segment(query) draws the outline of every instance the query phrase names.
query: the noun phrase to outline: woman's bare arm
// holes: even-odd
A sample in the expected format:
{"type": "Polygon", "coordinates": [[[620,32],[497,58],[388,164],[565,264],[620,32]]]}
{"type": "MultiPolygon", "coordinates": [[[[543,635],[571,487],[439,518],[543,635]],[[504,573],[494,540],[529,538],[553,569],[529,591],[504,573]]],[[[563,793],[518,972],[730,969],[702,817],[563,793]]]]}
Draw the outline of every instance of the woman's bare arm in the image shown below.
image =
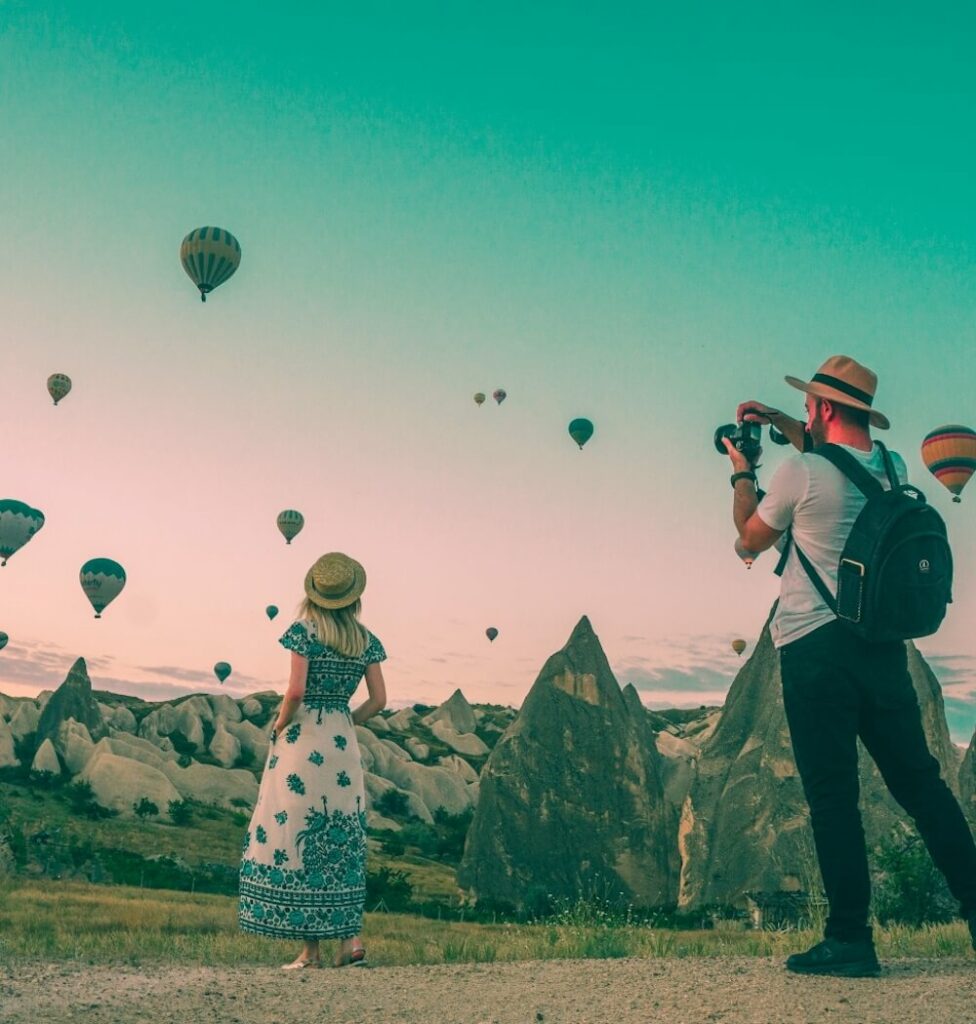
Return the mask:
{"type": "Polygon", "coordinates": [[[289,682],[274,725],[274,731],[279,734],[289,723],[293,717],[304,696],[306,687],[308,668],[308,659],[292,651],[291,656],[291,665],[289,682]]]}
{"type": "Polygon", "coordinates": [[[369,698],[352,713],[353,722],[359,726],[386,706],[386,694],[385,683],[381,667],[377,662],[366,666],[365,676],[369,698]]]}

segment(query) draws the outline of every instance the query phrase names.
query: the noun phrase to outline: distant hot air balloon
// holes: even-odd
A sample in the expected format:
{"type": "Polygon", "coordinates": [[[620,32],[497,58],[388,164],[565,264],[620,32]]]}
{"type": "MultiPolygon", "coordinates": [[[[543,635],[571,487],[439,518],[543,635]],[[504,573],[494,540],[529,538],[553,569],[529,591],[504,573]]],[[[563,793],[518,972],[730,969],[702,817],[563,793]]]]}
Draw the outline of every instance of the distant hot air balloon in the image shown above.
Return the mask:
{"type": "Polygon", "coordinates": [[[70,392],[72,385],[72,381],[67,375],[60,373],[54,373],[47,378],[47,389],[53,400],[55,406],[70,392]]]}
{"type": "Polygon", "coordinates": [[[277,525],[279,530],[285,538],[288,545],[290,545],[291,541],[302,529],[304,525],[304,517],[300,512],[293,510],[284,510],[277,516],[277,525]]]}
{"type": "Polygon", "coordinates": [[[504,389],[500,388],[494,391],[492,396],[499,405],[507,398],[507,393],[504,389]]]}
{"type": "Polygon", "coordinates": [[[232,671],[232,666],[228,663],[224,661],[220,661],[215,664],[213,669],[214,673],[220,682],[223,683],[228,678],[232,671]]]}
{"type": "Polygon", "coordinates": [[[0,650],[6,647],[9,640],[9,636],[4,632],[0,631],[0,650]]]}
{"type": "Polygon", "coordinates": [[[266,606],[266,613],[269,620],[273,620],[278,615],[279,611],[278,607],[273,605],[266,606]]]}
{"type": "Polygon", "coordinates": [[[80,580],[82,588],[96,612],[95,618],[101,618],[101,613],[125,587],[126,575],[123,567],[112,559],[104,558],[96,558],[85,562],[80,571],[80,580]]]}
{"type": "Polygon", "coordinates": [[[180,258],[184,269],[201,292],[201,300],[205,302],[207,293],[226,281],[237,270],[241,257],[241,247],[236,238],[229,232],[220,228],[207,226],[193,230],[183,240],[180,251],[180,258]]]}
{"type": "Polygon", "coordinates": [[[583,418],[578,418],[571,421],[568,428],[568,432],[572,438],[578,445],[581,450],[593,434],[594,430],[593,424],[589,419],[583,418]]]}
{"type": "Polygon", "coordinates": [[[0,499],[0,561],[0,566],[5,565],[8,559],[23,546],[43,527],[45,520],[43,513],[15,499],[0,499]]]}
{"type": "Polygon", "coordinates": [[[953,424],[937,428],[926,435],[921,447],[922,458],[930,472],[953,494],[952,501],[961,502],[961,492],[976,469],[976,431],[969,427],[953,424]]]}
{"type": "Polygon", "coordinates": [[[479,392],[474,394],[474,400],[477,405],[480,406],[486,401],[486,396],[483,392],[479,392]]]}
{"type": "Polygon", "coordinates": [[[757,557],[759,557],[759,553],[753,552],[745,548],[742,542],[738,537],[734,543],[734,548],[735,552],[749,570],[757,557]]]}
{"type": "Polygon", "coordinates": [[[736,639],[731,642],[731,646],[735,653],[741,657],[741,655],[746,648],[747,644],[745,640],[741,639],[736,639]]]}
{"type": "Polygon", "coordinates": [[[493,642],[498,635],[498,630],[494,627],[488,627],[485,632],[486,635],[490,642],[493,642]]]}

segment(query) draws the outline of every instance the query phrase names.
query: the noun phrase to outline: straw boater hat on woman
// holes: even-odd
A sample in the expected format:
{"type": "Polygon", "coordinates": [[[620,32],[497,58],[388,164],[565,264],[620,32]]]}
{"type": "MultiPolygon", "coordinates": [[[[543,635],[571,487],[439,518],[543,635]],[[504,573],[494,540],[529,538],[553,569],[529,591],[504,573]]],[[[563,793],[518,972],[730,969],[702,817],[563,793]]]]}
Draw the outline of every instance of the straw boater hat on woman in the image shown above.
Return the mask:
{"type": "Polygon", "coordinates": [[[352,604],[361,596],[366,584],[366,572],[360,563],[346,555],[338,552],[332,552],[321,556],[307,573],[304,585],[309,600],[320,607],[327,609],[339,609],[352,604]]]}
{"type": "Polygon", "coordinates": [[[868,412],[871,426],[881,429],[889,429],[890,424],[886,416],[872,408],[877,385],[876,374],[850,357],[844,356],[832,356],[825,361],[808,383],[795,377],[786,376],[785,381],[792,386],[812,395],[836,403],[868,412]]]}

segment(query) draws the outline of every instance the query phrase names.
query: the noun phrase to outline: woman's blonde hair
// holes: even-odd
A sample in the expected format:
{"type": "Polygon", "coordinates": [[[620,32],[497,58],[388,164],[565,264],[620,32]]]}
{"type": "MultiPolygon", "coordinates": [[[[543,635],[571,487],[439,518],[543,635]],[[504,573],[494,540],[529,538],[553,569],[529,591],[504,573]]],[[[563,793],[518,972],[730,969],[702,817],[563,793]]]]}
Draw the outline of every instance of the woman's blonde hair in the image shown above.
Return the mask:
{"type": "Polygon", "coordinates": [[[317,640],[345,656],[356,657],[362,655],[368,645],[369,633],[358,618],[361,608],[361,599],[357,599],[354,603],[339,609],[324,609],[306,597],[302,602],[298,611],[298,617],[312,623],[317,640]]]}

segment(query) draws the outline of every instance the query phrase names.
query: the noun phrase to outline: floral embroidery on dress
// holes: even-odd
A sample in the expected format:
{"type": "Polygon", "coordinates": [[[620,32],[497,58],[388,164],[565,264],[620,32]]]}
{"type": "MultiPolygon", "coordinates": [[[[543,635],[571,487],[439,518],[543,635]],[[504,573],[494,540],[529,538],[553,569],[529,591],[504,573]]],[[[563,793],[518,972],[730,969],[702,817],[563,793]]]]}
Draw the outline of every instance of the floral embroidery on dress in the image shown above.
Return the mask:
{"type": "Polygon", "coordinates": [[[315,750],[310,753],[307,760],[314,765],[319,766],[324,763],[324,756],[319,751],[315,750]]]}
{"type": "Polygon", "coordinates": [[[333,737],[335,745],[340,751],[346,750],[347,742],[346,737],[341,735],[337,735],[333,737]]]}
{"type": "Polygon", "coordinates": [[[339,786],[343,787],[347,787],[351,785],[351,781],[346,771],[343,770],[339,772],[338,771],[336,779],[339,786]]]}
{"type": "Polygon", "coordinates": [[[301,725],[297,723],[290,726],[285,733],[286,742],[290,744],[294,744],[300,736],[301,730],[301,725]]]}
{"type": "Polygon", "coordinates": [[[283,811],[277,812],[274,816],[276,822],[280,825],[284,825],[288,819],[287,811],[283,811]]]}
{"type": "Polygon", "coordinates": [[[277,755],[273,755],[269,761],[268,768],[273,769],[277,765],[279,758],[277,755]]]}
{"type": "Polygon", "coordinates": [[[267,840],[267,835],[266,831],[262,825],[258,825],[255,832],[255,837],[258,843],[264,844],[267,840]]]}
{"type": "Polygon", "coordinates": [[[300,795],[304,795],[305,791],[305,785],[301,777],[294,773],[288,775],[287,780],[287,786],[291,791],[300,795]]]}
{"type": "Polygon", "coordinates": [[[288,854],[284,849],[276,848],[273,854],[273,859],[276,866],[280,866],[289,860],[288,854]]]}

